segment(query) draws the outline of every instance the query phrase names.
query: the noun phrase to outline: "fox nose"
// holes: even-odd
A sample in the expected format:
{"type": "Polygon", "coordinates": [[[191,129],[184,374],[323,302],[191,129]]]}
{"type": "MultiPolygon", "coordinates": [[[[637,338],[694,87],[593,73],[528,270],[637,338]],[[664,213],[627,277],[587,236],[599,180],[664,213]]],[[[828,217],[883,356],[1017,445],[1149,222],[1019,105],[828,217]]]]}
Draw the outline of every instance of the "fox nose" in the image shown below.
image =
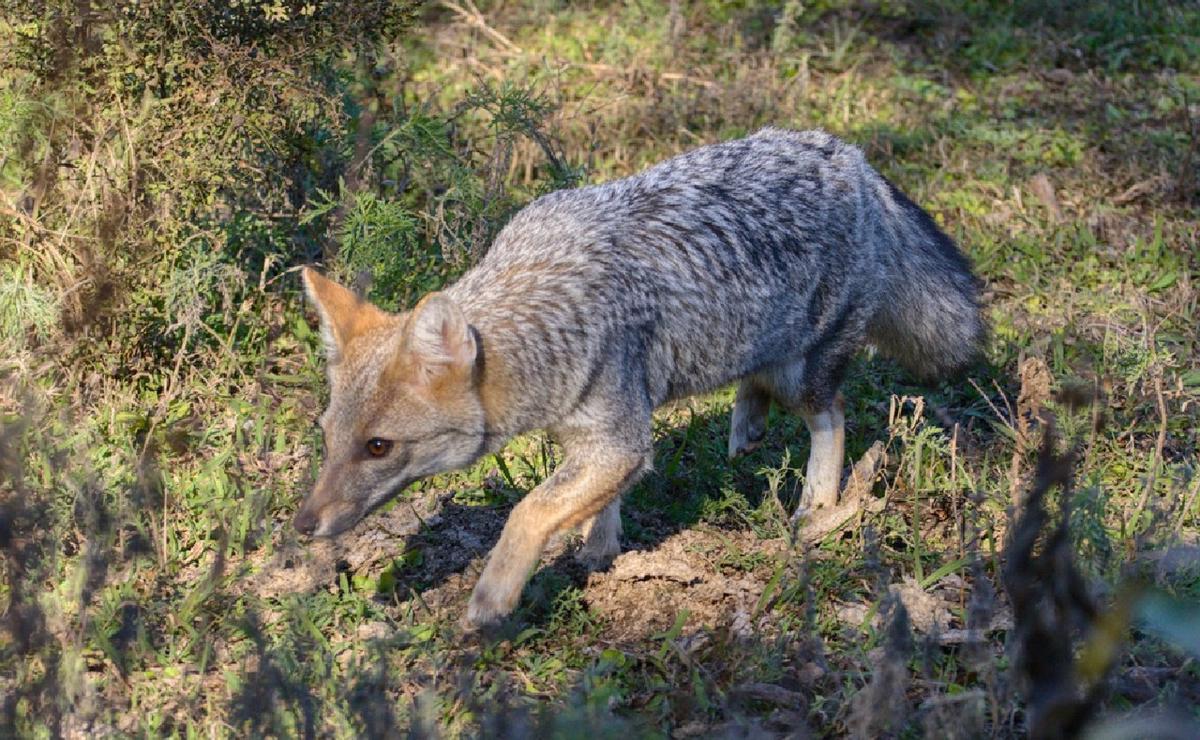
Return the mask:
{"type": "Polygon", "coordinates": [[[318,524],[318,518],[316,513],[302,507],[293,520],[293,525],[298,532],[303,535],[312,535],[316,529],[318,524]]]}

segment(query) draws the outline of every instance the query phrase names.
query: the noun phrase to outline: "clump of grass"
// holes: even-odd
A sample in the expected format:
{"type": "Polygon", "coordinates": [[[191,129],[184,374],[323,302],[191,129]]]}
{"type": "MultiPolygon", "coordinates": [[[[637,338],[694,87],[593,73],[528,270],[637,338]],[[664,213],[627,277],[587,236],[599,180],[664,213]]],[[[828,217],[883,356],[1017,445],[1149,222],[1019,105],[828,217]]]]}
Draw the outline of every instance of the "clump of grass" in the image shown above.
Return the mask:
{"type": "Polygon", "coordinates": [[[20,262],[0,263],[0,341],[13,348],[24,348],[31,340],[40,341],[49,338],[57,327],[59,315],[58,301],[50,291],[34,283],[32,271],[20,262]]]}

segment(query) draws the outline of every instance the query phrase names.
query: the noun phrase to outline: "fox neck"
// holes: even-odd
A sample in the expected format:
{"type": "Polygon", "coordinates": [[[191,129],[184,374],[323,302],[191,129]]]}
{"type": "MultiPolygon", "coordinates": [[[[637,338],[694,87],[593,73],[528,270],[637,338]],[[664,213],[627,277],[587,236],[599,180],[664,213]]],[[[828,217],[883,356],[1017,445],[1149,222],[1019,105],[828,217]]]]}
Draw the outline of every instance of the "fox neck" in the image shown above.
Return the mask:
{"type": "Polygon", "coordinates": [[[467,321],[475,331],[478,349],[476,384],[488,431],[490,451],[494,451],[514,436],[549,426],[555,422],[572,390],[563,380],[572,376],[571,368],[578,360],[546,324],[560,325],[562,318],[549,315],[547,307],[563,298],[555,292],[551,294],[537,281],[511,283],[497,277],[486,261],[469,272],[446,291],[461,307],[467,321]]]}
{"type": "Polygon", "coordinates": [[[513,390],[516,385],[511,364],[512,354],[498,338],[498,332],[487,331],[484,327],[476,326],[480,349],[478,364],[477,387],[484,413],[485,428],[488,439],[486,452],[496,452],[512,437],[528,430],[513,390]]]}

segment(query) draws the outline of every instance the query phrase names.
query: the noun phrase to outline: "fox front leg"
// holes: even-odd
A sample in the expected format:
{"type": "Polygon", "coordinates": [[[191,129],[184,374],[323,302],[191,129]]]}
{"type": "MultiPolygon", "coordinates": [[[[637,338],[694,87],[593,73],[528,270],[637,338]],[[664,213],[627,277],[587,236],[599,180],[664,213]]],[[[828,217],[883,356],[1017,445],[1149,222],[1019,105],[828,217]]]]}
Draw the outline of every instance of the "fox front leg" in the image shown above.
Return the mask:
{"type": "Polygon", "coordinates": [[[602,457],[573,457],[568,449],[566,459],[552,475],[527,495],[513,510],[474,590],[467,609],[466,620],[468,627],[478,627],[499,621],[515,608],[523,588],[550,537],[594,517],[612,516],[604,512],[649,468],[649,453],[610,453],[602,457]]]}

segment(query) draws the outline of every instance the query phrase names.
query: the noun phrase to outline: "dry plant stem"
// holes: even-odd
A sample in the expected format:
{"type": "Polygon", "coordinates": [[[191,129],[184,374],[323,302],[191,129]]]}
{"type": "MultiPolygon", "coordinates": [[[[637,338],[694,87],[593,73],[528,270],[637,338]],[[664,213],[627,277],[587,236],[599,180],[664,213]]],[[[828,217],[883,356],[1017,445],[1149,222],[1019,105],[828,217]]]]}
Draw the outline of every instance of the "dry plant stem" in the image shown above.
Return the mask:
{"type": "Polygon", "coordinates": [[[1154,489],[1161,466],[1163,452],[1166,440],[1168,420],[1162,382],[1162,370],[1161,366],[1156,366],[1154,373],[1154,385],[1157,407],[1159,415],[1159,426],[1154,453],[1144,489],[1131,517],[1130,521],[1136,522],[1146,507],[1154,489]]]}
{"type": "MultiPolygon", "coordinates": [[[[1010,486],[1010,501],[1015,505],[1021,505],[1021,463],[1027,449],[1028,422],[1020,414],[1020,408],[1015,411],[1011,411],[1015,436],[1015,442],[1011,458],[1009,478],[1010,486]]],[[[1018,407],[1020,402],[1020,392],[1018,398],[1018,407]]]]}
{"type": "Polygon", "coordinates": [[[956,524],[958,547],[958,555],[960,559],[965,558],[966,550],[965,531],[966,527],[964,505],[964,497],[958,483],[958,450],[959,426],[956,422],[953,427],[950,446],[951,458],[951,485],[953,500],[954,520],[956,524]]]}
{"type": "Polygon", "coordinates": [[[1098,379],[1092,392],[1091,421],[1087,445],[1084,452],[1083,463],[1083,469],[1091,469],[1096,443],[1104,418],[1102,408],[1104,403],[1098,379]]]}
{"type": "Polygon", "coordinates": [[[1191,106],[1188,93],[1186,88],[1182,88],[1183,105],[1179,108],[1189,140],[1189,145],[1175,183],[1175,196],[1182,201],[1186,201],[1194,195],[1197,184],[1195,180],[1196,174],[1193,164],[1197,153],[1200,149],[1200,126],[1196,125],[1191,114],[1191,106]],[[1186,179],[1190,176],[1194,179],[1191,183],[1186,183],[1186,179]]]}
{"type": "Polygon", "coordinates": [[[1190,515],[1195,515],[1200,516],[1200,510],[1197,510],[1197,503],[1200,502],[1200,472],[1193,473],[1191,491],[1187,499],[1183,504],[1177,521],[1175,527],[1175,536],[1179,537],[1182,533],[1184,525],[1190,515]]]}

